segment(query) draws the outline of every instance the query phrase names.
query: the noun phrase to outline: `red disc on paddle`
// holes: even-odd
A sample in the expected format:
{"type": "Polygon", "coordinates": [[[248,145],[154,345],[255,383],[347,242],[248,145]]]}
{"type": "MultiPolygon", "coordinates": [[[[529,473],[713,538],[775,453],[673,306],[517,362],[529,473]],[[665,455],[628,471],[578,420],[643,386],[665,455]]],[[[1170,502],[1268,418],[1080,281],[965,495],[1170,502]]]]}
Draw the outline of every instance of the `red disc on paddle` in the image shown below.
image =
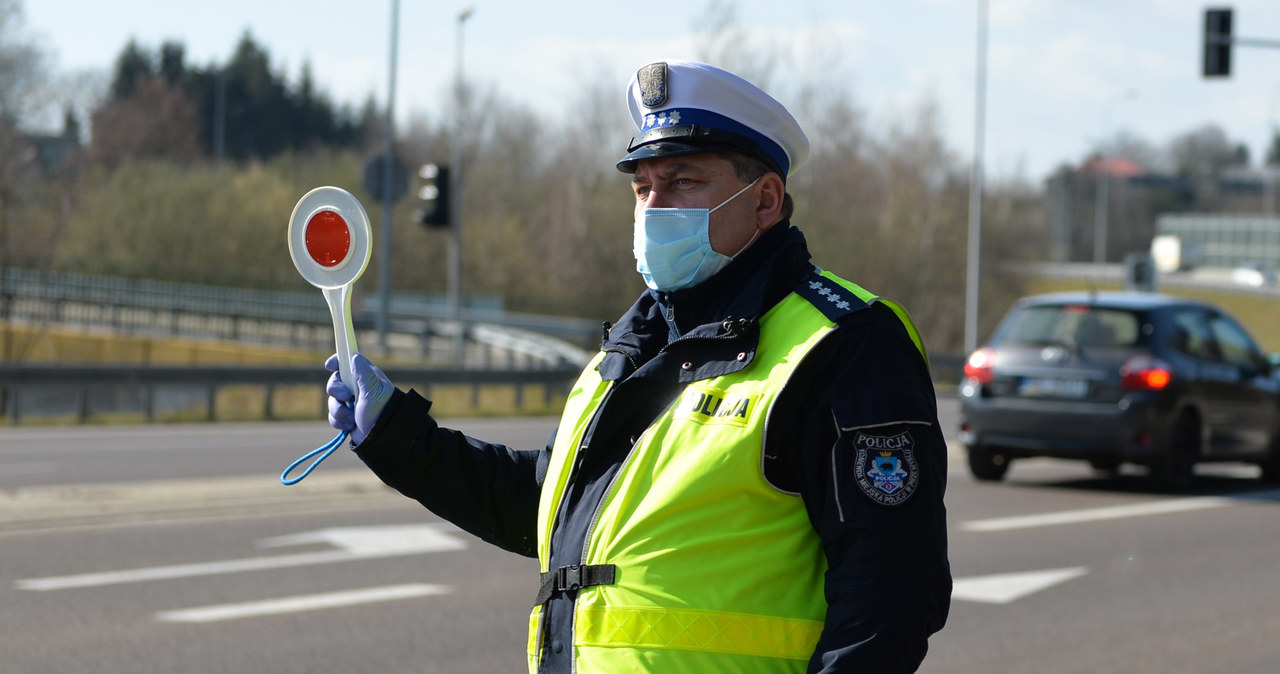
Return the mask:
{"type": "Polygon", "coordinates": [[[310,257],[321,266],[331,268],[337,266],[347,258],[351,247],[351,233],[348,224],[336,211],[324,210],[315,214],[307,223],[304,236],[306,249],[310,257]]]}

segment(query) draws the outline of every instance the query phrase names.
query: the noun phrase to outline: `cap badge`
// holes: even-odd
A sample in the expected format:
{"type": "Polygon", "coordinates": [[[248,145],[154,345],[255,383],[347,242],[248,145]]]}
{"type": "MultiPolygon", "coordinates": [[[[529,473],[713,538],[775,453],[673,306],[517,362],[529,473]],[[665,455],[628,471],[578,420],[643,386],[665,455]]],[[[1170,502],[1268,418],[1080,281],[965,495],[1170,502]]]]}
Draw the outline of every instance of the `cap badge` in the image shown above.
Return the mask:
{"type": "Polygon", "coordinates": [[[668,67],[664,61],[643,66],[637,73],[637,79],[640,91],[642,105],[650,109],[662,106],[668,99],[668,67]]]}

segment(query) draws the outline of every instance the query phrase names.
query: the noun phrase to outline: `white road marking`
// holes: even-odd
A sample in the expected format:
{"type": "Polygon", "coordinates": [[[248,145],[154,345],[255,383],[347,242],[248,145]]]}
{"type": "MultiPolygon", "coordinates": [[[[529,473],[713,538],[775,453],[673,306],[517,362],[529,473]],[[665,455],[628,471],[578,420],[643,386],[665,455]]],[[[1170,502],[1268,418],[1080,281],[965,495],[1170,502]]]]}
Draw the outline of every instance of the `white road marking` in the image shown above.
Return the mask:
{"type": "Polygon", "coordinates": [[[955,579],[953,585],[952,599],[961,600],[995,604],[1007,604],[1024,597],[1086,574],[1086,566],[1036,571],[998,574],[955,579]]]}
{"type": "Polygon", "coordinates": [[[40,591],[112,585],[273,569],[349,561],[361,558],[344,551],[324,551],[319,552],[225,561],[149,567],[124,570],[18,580],[14,583],[18,589],[40,591]]]}
{"type": "Polygon", "coordinates": [[[446,594],[453,592],[449,586],[427,584],[406,584],[320,594],[306,595],[253,602],[235,603],[166,611],[156,614],[155,619],[162,622],[203,623],[314,610],[342,607],[371,603],[446,594]]]}
{"type": "Polygon", "coordinates": [[[100,586],[293,567],[465,549],[467,544],[443,524],[336,528],[259,541],[260,546],[268,547],[317,543],[328,543],[341,549],[213,562],[183,564],[19,580],[14,582],[17,589],[41,591],[100,586]]]}
{"type": "Polygon", "coordinates": [[[1219,508],[1239,503],[1238,499],[1218,497],[1197,497],[1056,512],[1033,515],[1016,516],[969,521],[961,524],[960,529],[968,531],[991,532],[1100,521],[1219,508]]]}

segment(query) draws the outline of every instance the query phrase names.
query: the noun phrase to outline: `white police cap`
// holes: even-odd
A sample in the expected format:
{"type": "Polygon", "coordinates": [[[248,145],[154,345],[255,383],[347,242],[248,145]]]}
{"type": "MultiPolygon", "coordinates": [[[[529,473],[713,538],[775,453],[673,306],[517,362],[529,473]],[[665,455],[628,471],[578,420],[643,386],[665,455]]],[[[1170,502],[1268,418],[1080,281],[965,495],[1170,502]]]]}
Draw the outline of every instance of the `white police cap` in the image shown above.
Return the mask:
{"type": "Polygon", "coordinates": [[[784,178],[795,172],[807,158],[809,149],[808,139],[798,123],[783,105],[750,82],[728,71],[702,63],[680,60],[667,60],[646,65],[637,71],[628,85],[628,106],[639,133],[629,144],[628,153],[617,165],[619,170],[633,174],[636,161],[651,158],[723,151],[736,151],[761,159],[784,178]]]}

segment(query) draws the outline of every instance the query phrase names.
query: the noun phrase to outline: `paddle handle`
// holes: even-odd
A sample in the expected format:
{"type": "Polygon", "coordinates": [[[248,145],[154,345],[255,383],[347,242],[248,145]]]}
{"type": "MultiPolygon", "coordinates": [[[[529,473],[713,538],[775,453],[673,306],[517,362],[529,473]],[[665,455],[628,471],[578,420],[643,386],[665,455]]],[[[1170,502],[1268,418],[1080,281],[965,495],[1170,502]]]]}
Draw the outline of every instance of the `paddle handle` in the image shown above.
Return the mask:
{"type": "Polygon", "coordinates": [[[352,390],[353,394],[358,393],[351,365],[352,354],[357,352],[356,338],[352,320],[350,294],[352,285],[348,284],[337,288],[323,288],[322,290],[330,310],[334,328],[336,352],[338,357],[339,371],[343,382],[352,390]]]}

